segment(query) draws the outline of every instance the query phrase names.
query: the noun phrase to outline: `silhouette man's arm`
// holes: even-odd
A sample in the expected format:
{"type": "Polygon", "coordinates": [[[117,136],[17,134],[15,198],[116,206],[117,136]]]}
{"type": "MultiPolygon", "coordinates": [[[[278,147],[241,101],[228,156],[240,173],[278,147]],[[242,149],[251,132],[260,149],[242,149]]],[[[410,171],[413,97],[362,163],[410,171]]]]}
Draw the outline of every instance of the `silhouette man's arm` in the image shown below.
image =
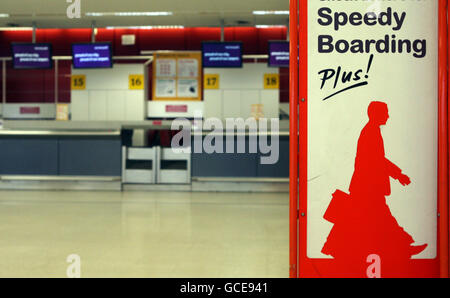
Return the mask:
{"type": "Polygon", "coordinates": [[[399,178],[402,173],[402,170],[397,166],[389,160],[386,158],[385,157],[386,166],[389,174],[392,178],[397,179],[399,178]]]}
{"type": "Polygon", "coordinates": [[[393,178],[397,180],[404,186],[409,185],[411,182],[410,178],[406,175],[403,174],[401,169],[393,163],[386,158],[385,157],[386,164],[388,171],[389,175],[393,178]]]}

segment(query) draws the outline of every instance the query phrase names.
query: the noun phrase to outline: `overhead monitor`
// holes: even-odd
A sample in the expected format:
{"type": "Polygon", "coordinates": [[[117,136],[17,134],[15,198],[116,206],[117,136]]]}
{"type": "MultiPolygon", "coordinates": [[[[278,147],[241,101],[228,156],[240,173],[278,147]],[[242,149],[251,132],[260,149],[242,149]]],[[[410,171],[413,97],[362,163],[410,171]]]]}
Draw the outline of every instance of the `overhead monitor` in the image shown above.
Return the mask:
{"type": "Polygon", "coordinates": [[[112,48],[110,43],[83,43],[79,44],[72,44],[72,50],[73,68],[110,68],[113,66],[112,57],[112,48]]]}
{"type": "Polygon", "coordinates": [[[14,43],[11,45],[12,49],[12,55],[13,67],[16,69],[49,69],[53,67],[52,58],[52,48],[51,44],[45,43],[14,43]]]}
{"type": "Polygon", "coordinates": [[[203,67],[208,68],[241,68],[243,63],[242,58],[242,42],[203,42],[202,47],[203,67]]]}
{"type": "Polygon", "coordinates": [[[289,67],[289,58],[290,54],[289,49],[289,42],[285,41],[270,41],[269,44],[269,48],[268,52],[269,57],[268,62],[269,66],[274,67],[289,67]]]}

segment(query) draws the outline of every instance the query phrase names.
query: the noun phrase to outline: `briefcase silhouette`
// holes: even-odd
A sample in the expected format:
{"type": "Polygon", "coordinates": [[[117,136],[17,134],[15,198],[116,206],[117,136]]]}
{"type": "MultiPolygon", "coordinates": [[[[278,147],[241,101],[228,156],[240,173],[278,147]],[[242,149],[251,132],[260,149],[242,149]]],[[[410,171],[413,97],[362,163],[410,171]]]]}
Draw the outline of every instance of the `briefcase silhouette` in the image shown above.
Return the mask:
{"type": "Polygon", "coordinates": [[[332,199],[324,215],[324,219],[332,223],[336,223],[342,215],[346,213],[346,209],[347,209],[350,202],[350,195],[342,191],[338,190],[336,190],[332,196],[332,199]]]}

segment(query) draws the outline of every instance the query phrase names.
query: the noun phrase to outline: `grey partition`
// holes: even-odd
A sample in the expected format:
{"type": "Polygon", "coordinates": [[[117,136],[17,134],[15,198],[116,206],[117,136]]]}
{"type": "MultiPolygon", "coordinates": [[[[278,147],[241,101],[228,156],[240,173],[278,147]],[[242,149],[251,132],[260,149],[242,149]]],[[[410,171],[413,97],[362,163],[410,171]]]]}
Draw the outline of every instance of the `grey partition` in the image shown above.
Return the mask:
{"type": "Polygon", "coordinates": [[[156,182],[157,162],[157,148],[135,148],[123,146],[122,149],[122,183],[141,184],[153,184],[156,182]]]}
{"type": "Polygon", "coordinates": [[[257,168],[256,164],[257,156],[256,154],[217,154],[215,153],[211,154],[202,153],[200,154],[192,154],[192,176],[195,177],[257,177],[257,168]]]}
{"type": "Polygon", "coordinates": [[[59,140],[59,154],[58,158],[59,164],[59,174],[63,175],[84,176],[82,175],[97,176],[121,176],[122,160],[122,152],[121,139],[118,137],[98,137],[94,138],[88,137],[61,137],[59,140]]]}
{"type": "MultiPolygon", "coordinates": [[[[233,177],[250,178],[289,178],[289,137],[280,137],[279,148],[279,158],[278,162],[272,165],[261,165],[261,153],[249,153],[249,138],[247,135],[246,140],[246,153],[216,153],[208,154],[204,153],[192,153],[192,177],[224,177],[229,178],[233,177]]],[[[235,139],[234,152],[237,152],[236,137],[235,139]]],[[[224,140],[224,152],[226,152],[226,137],[224,140]]]]}
{"type": "Polygon", "coordinates": [[[157,183],[162,184],[191,184],[191,153],[174,152],[171,148],[165,148],[157,147],[158,156],[156,169],[157,171],[157,183]]]}
{"type": "MultiPolygon", "coordinates": [[[[246,137],[246,153],[238,154],[240,153],[226,153],[226,141],[223,142],[223,153],[215,153],[209,154],[204,152],[202,153],[192,153],[192,177],[257,177],[257,164],[258,154],[249,153],[248,142],[249,138],[246,137]]],[[[237,152],[237,139],[235,136],[234,145],[234,152],[237,152]]]]}
{"type": "Polygon", "coordinates": [[[44,137],[0,137],[0,175],[58,175],[58,164],[57,160],[58,150],[58,144],[57,139],[44,137]]]}
{"type": "MultiPolygon", "coordinates": [[[[269,165],[262,165],[258,159],[257,165],[257,169],[258,177],[271,178],[289,178],[289,137],[283,137],[279,139],[279,155],[278,160],[275,164],[269,165]]],[[[259,154],[259,158],[263,155],[259,154]]]]}

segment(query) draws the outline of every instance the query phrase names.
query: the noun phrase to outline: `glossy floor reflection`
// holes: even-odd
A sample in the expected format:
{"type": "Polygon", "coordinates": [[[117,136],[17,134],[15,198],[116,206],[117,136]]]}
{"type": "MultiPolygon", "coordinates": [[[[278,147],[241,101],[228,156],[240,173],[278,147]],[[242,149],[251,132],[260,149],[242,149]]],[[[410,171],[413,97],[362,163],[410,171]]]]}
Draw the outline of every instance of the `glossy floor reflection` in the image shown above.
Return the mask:
{"type": "Polygon", "coordinates": [[[96,192],[0,191],[0,277],[65,277],[68,264],[66,259],[71,253],[81,256],[81,277],[288,277],[288,194],[232,194],[210,193],[96,192]]]}

